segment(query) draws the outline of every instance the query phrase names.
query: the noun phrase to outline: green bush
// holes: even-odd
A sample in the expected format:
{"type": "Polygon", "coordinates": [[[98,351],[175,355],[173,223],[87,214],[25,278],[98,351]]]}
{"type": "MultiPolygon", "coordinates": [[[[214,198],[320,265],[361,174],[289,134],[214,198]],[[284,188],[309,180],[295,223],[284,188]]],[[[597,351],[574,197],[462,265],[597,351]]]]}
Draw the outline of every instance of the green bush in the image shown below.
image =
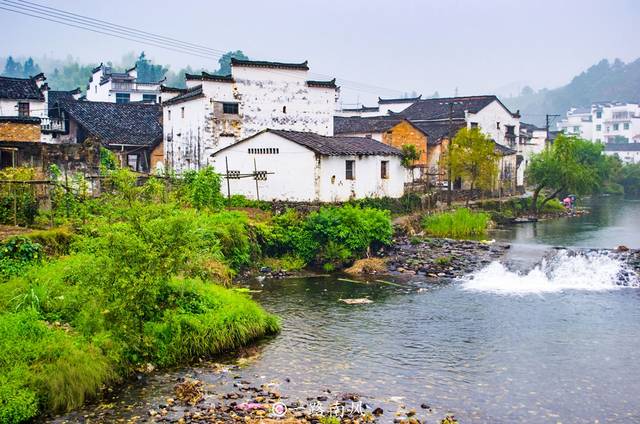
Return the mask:
{"type": "Polygon", "coordinates": [[[43,256],[43,250],[41,245],[24,236],[17,236],[0,243],[0,282],[13,275],[17,275],[29,266],[40,261],[43,256]]]}
{"type": "Polygon", "coordinates": [[[479,212],[472,212],[464,207],[451,212],[443,212],[425,216],[423,220],[422,225],[426,233],[432,236],[458,238],[480,236],[484,235],[490,221],[490,217],[487,213],[479,212]]]}
{"type": "Polygon", "coordinates": [[[15,181],[15,183],[6,183],[0,184],[0,224],[27,226],[33,224],[38,212],[39,205],[34,185],[22,183],[24,181],[34,180],[36,174],[34,168],[5,168],[0,171],[0,180],[4,180],[15,181]]]}

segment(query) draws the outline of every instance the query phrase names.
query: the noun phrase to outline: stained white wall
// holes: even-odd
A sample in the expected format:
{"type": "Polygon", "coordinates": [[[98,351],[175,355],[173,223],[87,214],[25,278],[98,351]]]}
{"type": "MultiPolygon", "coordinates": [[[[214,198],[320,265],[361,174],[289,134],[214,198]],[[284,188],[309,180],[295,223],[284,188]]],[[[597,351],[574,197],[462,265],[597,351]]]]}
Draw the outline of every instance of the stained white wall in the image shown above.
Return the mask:
{"type": "Polygon", "coordinates": [[[31,99],[27,100],[4,99],[0,99],[0,116],[18,116],[18,103],[27,102],[29,103],[29,108],[30,112],[29,116],[35,117],[46,118],[48,115],[48,107],[46,101],[35,100],[31,99]]]}
{"type": "MultiPolygon", "coordinates": [[[[225,159],[228,159],[229,169],[247,173],[254,172],[254,161],[259,171],[274,172],[264,181],[258,181],[260,200],[317,201],[327,202],[346,201],[353,197],[357,198],[386,196],[393,197],[401,197],[403,193],[405,171],[400,162],[400,157],[394,156],[321,156],[306,148],[272,133],[266,132],[215,154],[211,162],[215,169],[221,173],[225,173],[225,159]],[[346,180],[346,160],[356,160],[355,180],[346,180]],[[248,154],[249,148],[274,148],[279,150],[277,154],[248,154]],[[382,179],[380,172],[381,160],[389,160],[389,179],[382,179]]],[[[231,194],[241,194],[251,199],[256,199],[256,182],[250,178],[237,180],[230,180],[231,194]]],[[[226,193],[226,180],[223,180],[222,189],[226,193]]]]}
{"type": "Polygon", "coordinates": [[[508,143],[505,138],[506,128],[508,125],[515,126],[514,130],[516,137],[516,143],[520,128],[520,120],[514,116],[497,101],[494,101],[475,114],[471,113],[467,113],[466,123],[469,128],[472,122],[478,123],[480,130],[498,143],[508,147],[516,148],[508,143]],[[499,122],[500,128],[497,127],[499,122]]]}
{"type": "MultiPolygon", "coordinates": [[[[306,83],[309,71],[299,70],[232,66],[233,82],[189,80],[186,85],[192,88],[201,84],[204,97],[168,105],[164,104],[164,138],[173,133],[174,151],[189,151],[189,146],[199,142],[201,147],[200,166],[206,165],[210,154],[228,145],[232,142],[242,140],[267,128],[311,132],[323,135],[333,135],[333,119],[336,102],[336,90],[332,88],[318,87],[309,87],[306,83]],[[237,115],[221,115],[221,106],[223,102],[237,103],[239,111],[237,115]],[[177,121],[171,122],[167,120],[169,109],[173,118],[180,115],[181,107],[185,107],[186,116],[177,129],[177,121]]],[[[182,158],[175,156],[172,162],[167,156],[171,150],[165,149],[166,164],[173,164],[176,172],[193,167],[194,161],[185,164],[182,158]]]]}

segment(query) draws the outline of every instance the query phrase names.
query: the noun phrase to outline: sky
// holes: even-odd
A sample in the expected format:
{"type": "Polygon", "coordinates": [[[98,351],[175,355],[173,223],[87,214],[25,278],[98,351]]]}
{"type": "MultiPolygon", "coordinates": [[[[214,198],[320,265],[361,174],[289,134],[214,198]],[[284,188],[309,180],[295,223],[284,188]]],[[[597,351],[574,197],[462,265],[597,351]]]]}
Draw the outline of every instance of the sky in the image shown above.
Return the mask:
{"type": "MultiPolygon", "coordinates": [[[[308,60],[312,72],[337,77],[342,84],[341,96],[344,103],[371,103],[378,97],[396,97],[405,92],[416,92],[428,96],[437,91],[442,96],[481,94],[515,95],[525,84],[536,88],[552,88],[566,84],[573,77],[604,58],[631,61],[640,56],[640,0],[541,0],[529,1],[507,0],[341,0],[170,1],[130,0],[91,1],[81,0],[29,0],[40,4],[224,51],[240,49],[252,59],[297,62],[308,60]]],[[[205,58],[145,45],[40,20],[0,9],[0,26],[3,34],[0,55],[65,57],[69,54],[84,62],[118,61],[126,53],[144,50],[147,56],[176,70],[187,65],[197,68],[217,69],[217,57],[205,58]]],[[[0,0],[0,7],[6,7],[8,1],[0,0]]]]}

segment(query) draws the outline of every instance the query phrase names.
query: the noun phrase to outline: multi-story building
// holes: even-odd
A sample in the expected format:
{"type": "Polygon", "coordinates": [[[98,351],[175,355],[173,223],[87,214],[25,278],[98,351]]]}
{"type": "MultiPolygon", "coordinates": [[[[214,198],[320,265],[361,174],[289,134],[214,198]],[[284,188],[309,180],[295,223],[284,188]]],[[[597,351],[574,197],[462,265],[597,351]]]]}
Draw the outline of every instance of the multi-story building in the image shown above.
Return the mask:
{"type": "Polygon", "coordinates": [[[339,90],[334,81],[316,81],[308,79],[309,68],[307,63],[287,63],[231,59],[231,75],[222,76],[209,74],[205,72],[197,75],[186,74],[187,90],[168,100],[163,100],[163,130],[165,166],[178,172],[190,169],[198,169],[209,164],[212,153],[255,134],[267,128],[309,132],[325,136],[333,136],[333,119],[339,90]]]}
{"type": "Polygon", "coordinates": [[[160,102],[161,86],[162,81],[154,82],[139,82],[136,67],[131,68],[123,72],[113,72],[112,68],[101,63],[100,65],[92,70],[92,75],[87,86],[86,100],[99,102],[120,103],[138,102],[153,103],[160,102]]]}
{"type": "Polygon", "coordinates": [[[581,109],[573,108],[567,112],[567,117],[558,123],[558,128],[566,134],[575,135],[593,142],[603,143],[605,147],[605,153],[618,156],[625,162],[635,162],[639,160],[637,143],[640,143],[640,104],[617,102],[600,102],[592,105],[590,109],[581,109]]]}
{"type": "Polygon", "coordinates": [[[557,125],[559,130],[567,134],[577,136],[584,139],[591,140],[593,135],[593,127],[592,112],[591,108],[571,108],[566,114],[566,118],[562,119],[557,125]]]}

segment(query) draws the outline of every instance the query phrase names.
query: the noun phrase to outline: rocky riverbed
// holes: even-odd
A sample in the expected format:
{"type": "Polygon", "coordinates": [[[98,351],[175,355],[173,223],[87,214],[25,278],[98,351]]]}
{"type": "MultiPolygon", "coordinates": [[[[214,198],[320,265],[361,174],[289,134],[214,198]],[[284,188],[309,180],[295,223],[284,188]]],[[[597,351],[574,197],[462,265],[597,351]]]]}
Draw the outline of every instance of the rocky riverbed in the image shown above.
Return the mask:
{"type": "Polygon", "coordinates": [[[258,357],[258,347],[244,349],[239,359],[227,363],[203,362],[187,370],[142,373],[137,376],[137,380],[107,395],[103,401],[63,416],[49,419],[49,423],[179,423],[273,423],[350,424],[387,422],[411,424],[419,424],[427,422],[457,423],[455,417],[442,411],[438,411],[427,403],[416,405],[404,405],[400,399],[390,399],[395,408],[390,408],[389,398],[382,403],[357,393],[338,392],[328,388],[311,396],[292,398],[287,395],[287,385],[292,382],[288,376],[276,381],[265,381],[264,376],[246,374],[244,365],[258,357]]]}
{"type": "Polygon", "coordinates": [[[456,278],[479,269],[493,261],[501,258],[510,247],[510,244],[503,243],[435,238],[423,238],[403,236],[394,239],[392,248],[388,250],[386,264],[390,274],[408,276],[417,275],[435,279],[440,278],[456,278]]]}

